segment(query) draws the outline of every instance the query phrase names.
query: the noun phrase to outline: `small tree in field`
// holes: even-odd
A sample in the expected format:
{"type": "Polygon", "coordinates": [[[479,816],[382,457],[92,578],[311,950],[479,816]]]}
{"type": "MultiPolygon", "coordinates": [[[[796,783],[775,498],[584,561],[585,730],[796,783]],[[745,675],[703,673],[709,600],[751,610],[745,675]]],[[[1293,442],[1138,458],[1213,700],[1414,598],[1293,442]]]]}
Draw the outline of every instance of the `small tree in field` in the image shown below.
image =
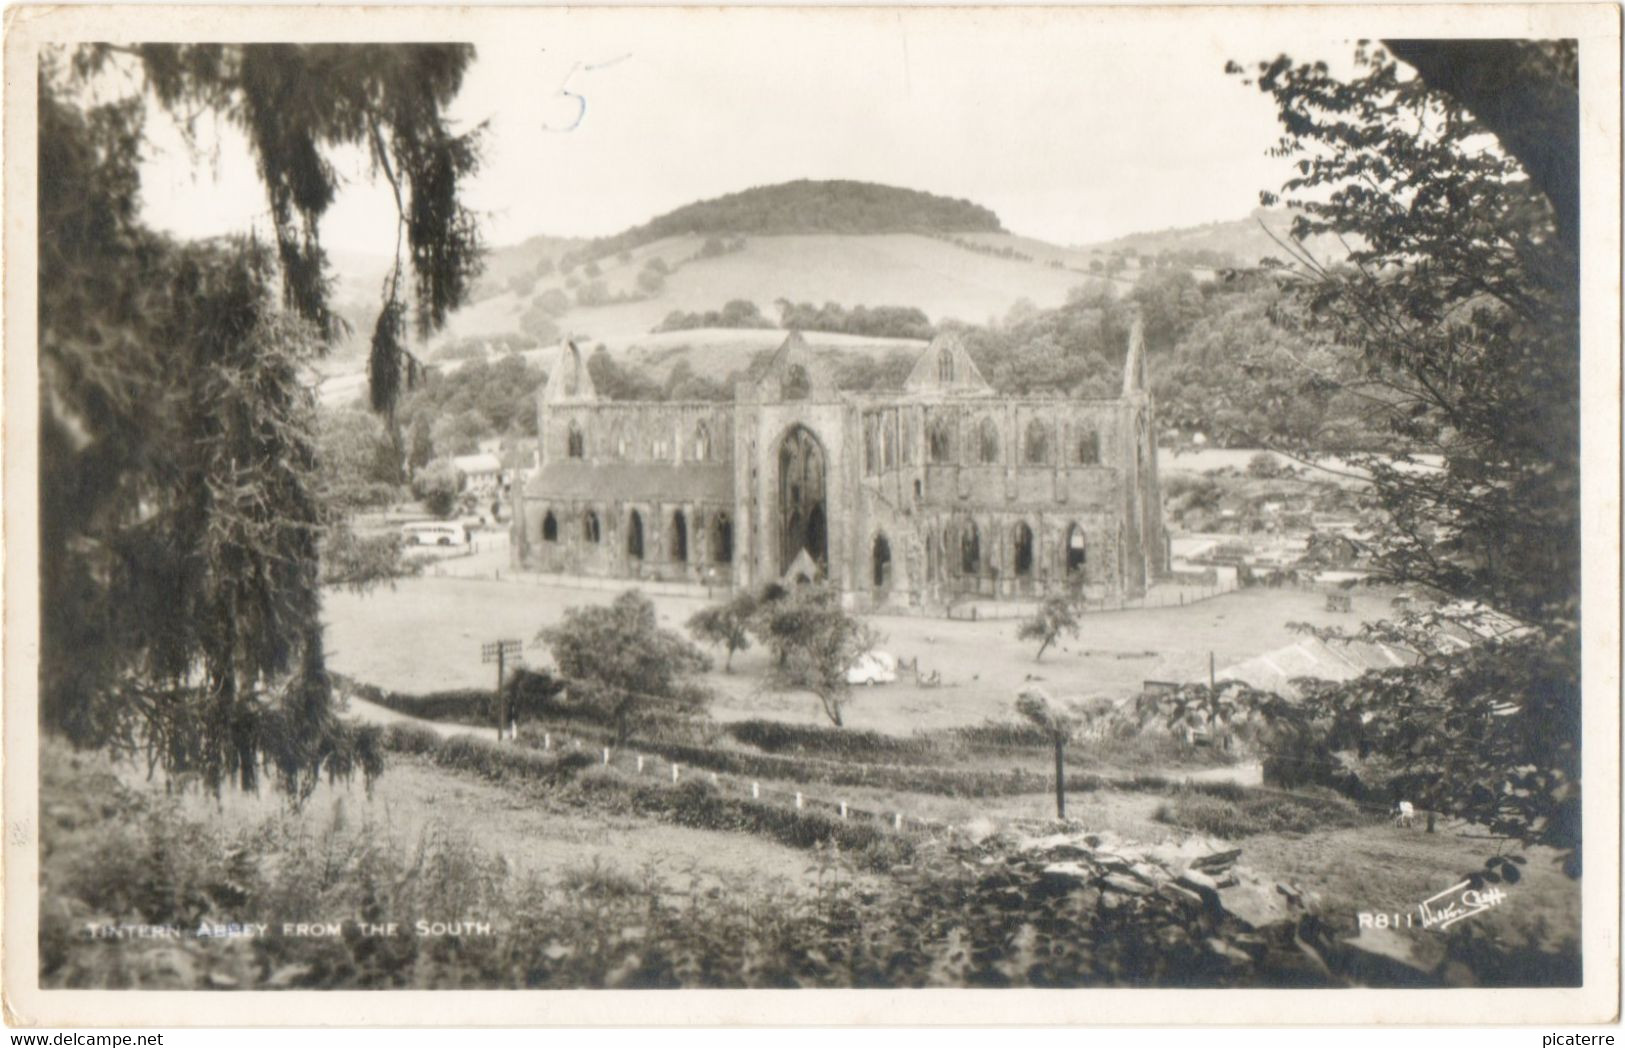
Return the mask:
{"type": "Polygon", "coordinates": [[[710,696],[692,677],[710,666],[705,654],[676,632],[659,627],[653,602],[636,590],[623,591],[610,605],[569,608],[560,624],[541,631],[536,638],[549,646],[560,673],[568,680],[572,697],[600,713],[614,726],[617,744],[624,744],[637,724],[658,708],[690,714],[702,709],[710,696]]]}
{"type": "Polygon", "coordinates": [[[704,608],[692,615],[686,625],[690,634],[701,643],[714,644],[726,648],[725,672],[731,672],[731,659],[734,652],[748,650],[750,624],[759,604],[754,593],[742,590],[727,601],[704,608]]]}
{"type": "Polygon", "coordinates": [[[1017,633],[1018,639],[1041,641],[1034,661],[1040,661],[1043,653],[1064,633],[1076,638],[1080,628],[1078,603],[1071,595],[1053,595],[1045,598],[1033,617],[1021,621],[1017,633]]]}
{"type": "Polygon", "coordinates": [[[829,587],[806,585],[772,599],[763,600],[752,622],[752,630],[775,655],[779,675],[787,684],[808,688],[818,697],[826,714],[835,726],[843,726],[843,709],[851,688],[846,675],[856,658],[876,646],[880,637],[872,627],[840,606],[839,594],[829,587]]]}
{"type": "Polygon", "coordinates": [[[1065,819],[1064,747],[1077,727],[1077,719],[1059,708],[1041,688],[1027,687],[1018,695],[1016,706],[1018,713],[1041,730],[1049,737],[1054,749],[1056,805],[1058,818],[1065,819]]]}

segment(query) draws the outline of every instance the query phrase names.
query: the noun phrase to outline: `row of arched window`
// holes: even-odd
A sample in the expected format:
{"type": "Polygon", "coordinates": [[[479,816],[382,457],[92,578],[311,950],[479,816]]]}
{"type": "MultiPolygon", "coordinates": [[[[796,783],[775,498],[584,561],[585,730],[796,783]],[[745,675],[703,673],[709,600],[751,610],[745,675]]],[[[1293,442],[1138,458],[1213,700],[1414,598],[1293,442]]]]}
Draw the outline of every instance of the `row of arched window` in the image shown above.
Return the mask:
{"type": "MultiPolygon", "coordinates": [[[[974,520],[966,520],[957,527],[949,526],[943,530],[942,549],[950,573],[961,575],[980,575],[990,566],[984,555],[981,531],[974,520]]],[[[1031,525],[1019,520],[1010,530],[1011,572],[1016,578],[1031,578],[1035,570],[1035,539],[1031,525]]],[[[1063,536],[1060,562],[1065,578],[1082,577],[1087,565],[1087,541],[1081,526],[1073,522],[1063,536]]]]}
{"type": "MultiPolygon", "coordinates": [[[[1053,440],[1054,426],[1041,419],[1031,419],[1026,428],[1020,452],[1020,462],[1029,465],[1051,465],[1055,455],[1053,440]]],[[[983,416],[971,432],[972,448],[967,449],[967,461],[988,465],[1001,463],[1001,443],[999,426],[991,416],[983,416]]],[[[927,439],[930,463],[949,464],[954,461],[954,424],[946,419],[934,419],[928,424],[927,439]]],[[[1100,440],[1098,432],[1092,429],[1085,429],[1076,433],[1067,454],[1066,464],[1093,465],[1100,463],[1100,440]]]]}
{"type": "MultiPolygon", "coordinates": [[[[713,439],[709,425],[703,420],[698,422],[691,433],[684,457],[689,461],[709,462],[713,460],[713,439]]],[[[569,458],[581,459],[586,457],[586,434],[579,422],[573,420],[569,423],[566,439],[566,453],[569,458]]],[[[616,458],[627,459],[634,450],[631,442],[618,424],[612,432],[611,444],[616,458]]],[[[672,449],[670,441],[662,435],[651,439],[648,448],[649,458],[659,461],[669,457],[672,449]]]]}
{"type": "MultiPolygon", "coordinates": [[[[733,556],[733,532],[730,517],[725,511],[712,516],[708,530],[710,561],[718,563],[731,563],[733,556]]],[[[671,560],[681,563],[689,561],[689,522],[684,510],[674,510],[668,522],[671,560]]],[[[643,514],[635,509],[628,514],[625,541],[627,556],[642,560],[645,555],[645,528],[643,514]]],[[[596,545],[602,543],[603,533],[599,514],[595,509],[582,510],[576,525],[582,543],[596,545]]],[[[541,523],[541,538],[544,543],[557,543],[563,540],[563,526],[559,517],[550,509],[544,513],[541,523]]]]}

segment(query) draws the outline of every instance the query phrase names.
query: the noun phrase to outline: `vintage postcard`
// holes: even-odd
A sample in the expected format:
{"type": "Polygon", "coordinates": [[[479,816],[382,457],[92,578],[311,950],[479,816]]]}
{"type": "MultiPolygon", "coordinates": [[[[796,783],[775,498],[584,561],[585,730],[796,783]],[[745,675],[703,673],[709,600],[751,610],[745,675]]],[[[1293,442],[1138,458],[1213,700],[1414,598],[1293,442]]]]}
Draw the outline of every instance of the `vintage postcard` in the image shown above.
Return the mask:
{"type": "Polygon", "coordinates": [[[5,49],[4,1005],[9,1024],[1595,1023],[1617,1017],[1619,997],[1620,15],[1611,4],[1404,7],[9,8],[5,49]]]}

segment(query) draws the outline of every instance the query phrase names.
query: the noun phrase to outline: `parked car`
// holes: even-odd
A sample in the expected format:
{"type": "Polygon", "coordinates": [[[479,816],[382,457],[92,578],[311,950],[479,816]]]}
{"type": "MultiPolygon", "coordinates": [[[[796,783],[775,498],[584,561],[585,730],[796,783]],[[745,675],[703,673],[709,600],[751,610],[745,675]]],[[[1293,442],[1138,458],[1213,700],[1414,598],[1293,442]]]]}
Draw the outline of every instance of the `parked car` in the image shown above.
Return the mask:
{"type": "Polygon", "coordinates": [[[846,679],[850,685],[870,685],[892,683],[897,679],[897,662],[896,657],[884,651],[872,650],[860,655],[847,670],[846,679]]]}
{"type": "Polygon", "coordinates": [[[434,521],[430,522],[415,522],[402,525],[401,530],[403,538],[408,544],[442,546],[465,545],[469,542],[468,532],[462,524],[457,522],[434,521]]]}

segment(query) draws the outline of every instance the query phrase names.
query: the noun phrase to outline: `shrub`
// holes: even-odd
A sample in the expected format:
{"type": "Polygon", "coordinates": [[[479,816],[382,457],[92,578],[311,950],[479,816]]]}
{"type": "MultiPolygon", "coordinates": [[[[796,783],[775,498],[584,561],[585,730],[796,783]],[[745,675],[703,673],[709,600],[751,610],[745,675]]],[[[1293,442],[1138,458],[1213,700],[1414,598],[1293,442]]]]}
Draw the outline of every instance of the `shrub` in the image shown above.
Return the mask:
{"type": "Polygon", "coordinates": [[[702,713],[710,694],[693,677],[710,666],[708,657],[679,634],[659,626],[653,602],[636,590],[627,590],[609,605],[568,608],[561,622],[538,633],[537,640],[547,644],[561,673],[571,681],[572,694],[593,707],[615,727],[617,742],[624,742],[651,710],[686,713],[702,713]]]}
{"type": "Polygon", "coordinates": [[[980,725],[951,729],[952,736],[968,746],[989,748],[1028,747],[1048,749],[1050,745],[1049,736],[1036,726],[1029,723],[985,721],[980,725]]]}
{"type": "Polygon", "coordinates": [[[1157,821],[1231,840],[1262,833],[1305,833],[1356,826],[1371,820],[1354,805],[1338,796],[1301,794],[1291,796],[1250,791],[1234,784],[1207,784],[1200,790],[1179,790],[1154,813],[1157,821]]]}
{"type": "Polygon", "coordinates": [[[937,748],[930,739],[920,737],[904,738],[867,730],[844,729],[761,720],[747,720],[730,723],[723,728],[724,732],[739,742],[773,754],[789,751],[799,753],[830,754],[845,758],[921,756],[932,754],[937,748]]]}
{"type": "Polygon", "coordinates": [[[461,476],[448,460],[441,459],[431,463],[414,475],[412,483],[412,490],[415,497],[419,498],[430,513],[442,518],[450,516],[456,507],[457,497],[461,490],[463,481],[461,476]]]}

